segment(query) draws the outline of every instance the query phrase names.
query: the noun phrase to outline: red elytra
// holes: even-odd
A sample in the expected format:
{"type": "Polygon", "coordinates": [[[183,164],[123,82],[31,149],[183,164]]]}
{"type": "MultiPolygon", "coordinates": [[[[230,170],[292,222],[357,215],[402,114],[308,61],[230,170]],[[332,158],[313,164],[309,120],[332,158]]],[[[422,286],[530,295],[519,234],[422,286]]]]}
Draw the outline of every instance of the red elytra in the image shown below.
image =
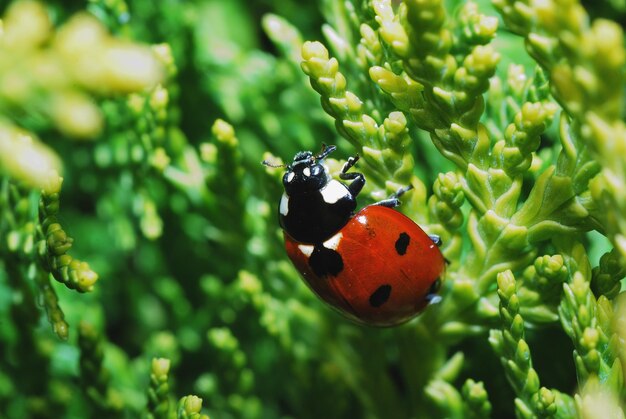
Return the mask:
{"type": "Polygon", "coordinates": [[[393,326],[407,321],[421,312],[428,303],[428,298],[441,281],[445,268],[445,260],[436,244],[416,223],[396,210],[382,206],[372,205],[364,208],[354,215],[340,231],[325,242],[323,249],[295,241],[286,232],[284,236],[287,254],[310,288],[324,301],[347,317],[361,323],[377,326],[393,326]]]}

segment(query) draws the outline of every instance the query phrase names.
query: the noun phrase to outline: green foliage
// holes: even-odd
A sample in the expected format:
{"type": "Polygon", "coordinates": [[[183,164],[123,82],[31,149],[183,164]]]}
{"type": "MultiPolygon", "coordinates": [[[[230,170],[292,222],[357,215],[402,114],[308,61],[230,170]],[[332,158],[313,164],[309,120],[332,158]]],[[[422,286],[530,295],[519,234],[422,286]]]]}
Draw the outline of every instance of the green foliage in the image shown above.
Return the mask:
{"type": "Polygon", "coordinates": [[[152,365],[150,377],[150,386],[148,390],[148,400],[146,418],[151,419],[165,419],[169,417],[169,404],[168,393],[169,389],[168,380],[168,375],[170,367],[170,360],[163,358],[154,358],[151,365],[152,365]]]}
{"type": "Polygon", "coordinates": [[[623,120],[625,51],[622,24],[605,18],[625,10],[622,2],[500,0],[469,2],[435,0],[199,1],[98,0],[77,4],[17,0],[0,4],[0,417],[144,417],[148,418],[409,417],[431,418],[542,417],[624,417],[625,306],[621,292],[626,266],[626,128],[623,120]],[[320,150],[322,143],[339,145],[335,158],[326,161],[335,176],[348,156],[360,154],[359,168],[368,180],[360,200],[362,206],[411,184],[400,209],[430,233],[440,235],[448,264],[440,301],[412,322],[392,329],[376,329],[350,324],[315,298],[286,259],[276,215],[282,171],[259,164],[266,158],[279,165],[301,150],[320,150]]]}

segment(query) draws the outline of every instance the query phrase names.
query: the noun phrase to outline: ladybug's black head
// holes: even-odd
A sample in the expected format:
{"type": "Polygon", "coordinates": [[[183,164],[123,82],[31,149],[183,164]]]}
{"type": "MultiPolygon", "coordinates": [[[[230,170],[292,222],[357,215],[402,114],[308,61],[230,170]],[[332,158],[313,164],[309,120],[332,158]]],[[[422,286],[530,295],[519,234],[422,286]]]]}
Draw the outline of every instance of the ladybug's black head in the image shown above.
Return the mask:
{"type": "Polygon", "coordinates": [[[283,177],[283,184],[287,195],[296,195],[302,193],[319,190],[328,183],[328,176],[324,167],[320,161],[337,148],[334,146],[324,146],[323,150],[318,155],[314,155],[309,151],[298,152],[294,157],[293,162],[287,166],[287,171],[283,177]]]}

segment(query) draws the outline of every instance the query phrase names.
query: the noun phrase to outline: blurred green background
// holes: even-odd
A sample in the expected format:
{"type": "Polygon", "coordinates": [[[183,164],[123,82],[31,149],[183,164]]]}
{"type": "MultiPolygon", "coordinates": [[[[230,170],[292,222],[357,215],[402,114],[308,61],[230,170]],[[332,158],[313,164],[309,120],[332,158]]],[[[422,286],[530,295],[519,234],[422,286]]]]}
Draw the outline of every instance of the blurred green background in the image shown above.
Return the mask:
{"type": "MultiPolygon", "coordinates": [[[[171,58],[162,60],[164,74],[160,92],[95,92],[92,97],[104,120],[103,128],[91,139],[73,139],[46,113],[50,92],[44,80],[23,103],[0,95],[0,118],[33,132],[60,157],[64,169],[58,221],[74,240],[70,255],[87,263],[100,276],[92,292],[78,293],[52,281],[70,331],[67,340],[61,340],[51,329],[43,308],[51,306],[37,283],[35,250],[4,245],[11,232],[21,240],[34,235],[32,221],[37,215],[38,193],[0,176],[0,212],[0,418],[160,417],[153,405],[169,401],[172,412],[177,399],[191,393],[203,399],[203,412],[214,418],[273,418],[356,417],[371,418],[440,417],[440,411],[424,389],[434,374],[453,376],[452,384],[460,388],[468,377],[485,382],[494,418],[513,416],[513,394],[484,334],[432,348],[425,329],[415,322],[395,329],[375,329],[353,325],[326,307],[306,288],[284,254],[275,208],[281,193],[280,170],[267,170],[260,163],[265,158],[289,160],[297,150],[318,150],[322,142],[338,145],[337,160],[354,154],[353,148],[338,135],[300,67],[301,41],[324,39],[323,25],[344,26],[351,20],[345,5],[360,2],[273,0],[162,0],[45,1],[45,8],[55,29],[85,10],[97,17],[114,37],[144,44],[169,44],[171,58]],[[150,382],[151,359],[157,357],[171,360],[166,388],[150,382]]],[[[577,382],[571,359],[571,343],[559,325],[526,330],[542,385],[573,392],[577,382]]],[[[439,156],[426,135],[411,126],[415,149],[421,152],[415,172],[427,186],[452,165],[439,156]]],[[[509,54],[502,60],[530,64],[520,41],[503,32],[498,41],[509,54]]],[[[609,2],[586,2],[592,13],[624,21],[624,8],[609,2]]],[[[13,58],[0,50],[0,81],[13,58]]],[[[356,74],[349,61],[342,64],[343,71],[356,74]]],[[[1,0],[0,17],[12,3],[1,0]]],[[[485,0],[480,9],[496,15],[485,0]]],[[[463,2],[449,1],[450,11],[463,2]]]]}

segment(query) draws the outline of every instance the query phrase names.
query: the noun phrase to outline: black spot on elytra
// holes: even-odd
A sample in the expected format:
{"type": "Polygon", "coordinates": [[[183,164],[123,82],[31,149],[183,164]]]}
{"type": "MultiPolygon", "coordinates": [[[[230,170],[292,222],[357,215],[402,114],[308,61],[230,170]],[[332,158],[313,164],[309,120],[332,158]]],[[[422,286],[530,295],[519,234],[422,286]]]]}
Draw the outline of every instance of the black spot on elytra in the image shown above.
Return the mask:
{"type": "Polygon", "coordinates": [[[370,295],[369,300],[369,304],[373,307],[379,307],[383,305],[389,298],[391,293],[392,288],[391,285],[386,284],[380,286],[370,295]]]}
{"type": "Polygon", "coordinates": [[[315,246],[313,251],[308,261],[309,265],[315,274],[320,277],[331,275],[336,276],[342,271],[344,266],[342,257],[339,253],[332,249],[327,248],[320,244],[315,246]]]}
{"type": "Polygon", "coordinates": [[[396,251],[399,255],[403,255],[405,254],[410,243],[410,237],[407,233],[403,232],[399,235],[399,236],[395,243],[395,247],[396,251]]]}

